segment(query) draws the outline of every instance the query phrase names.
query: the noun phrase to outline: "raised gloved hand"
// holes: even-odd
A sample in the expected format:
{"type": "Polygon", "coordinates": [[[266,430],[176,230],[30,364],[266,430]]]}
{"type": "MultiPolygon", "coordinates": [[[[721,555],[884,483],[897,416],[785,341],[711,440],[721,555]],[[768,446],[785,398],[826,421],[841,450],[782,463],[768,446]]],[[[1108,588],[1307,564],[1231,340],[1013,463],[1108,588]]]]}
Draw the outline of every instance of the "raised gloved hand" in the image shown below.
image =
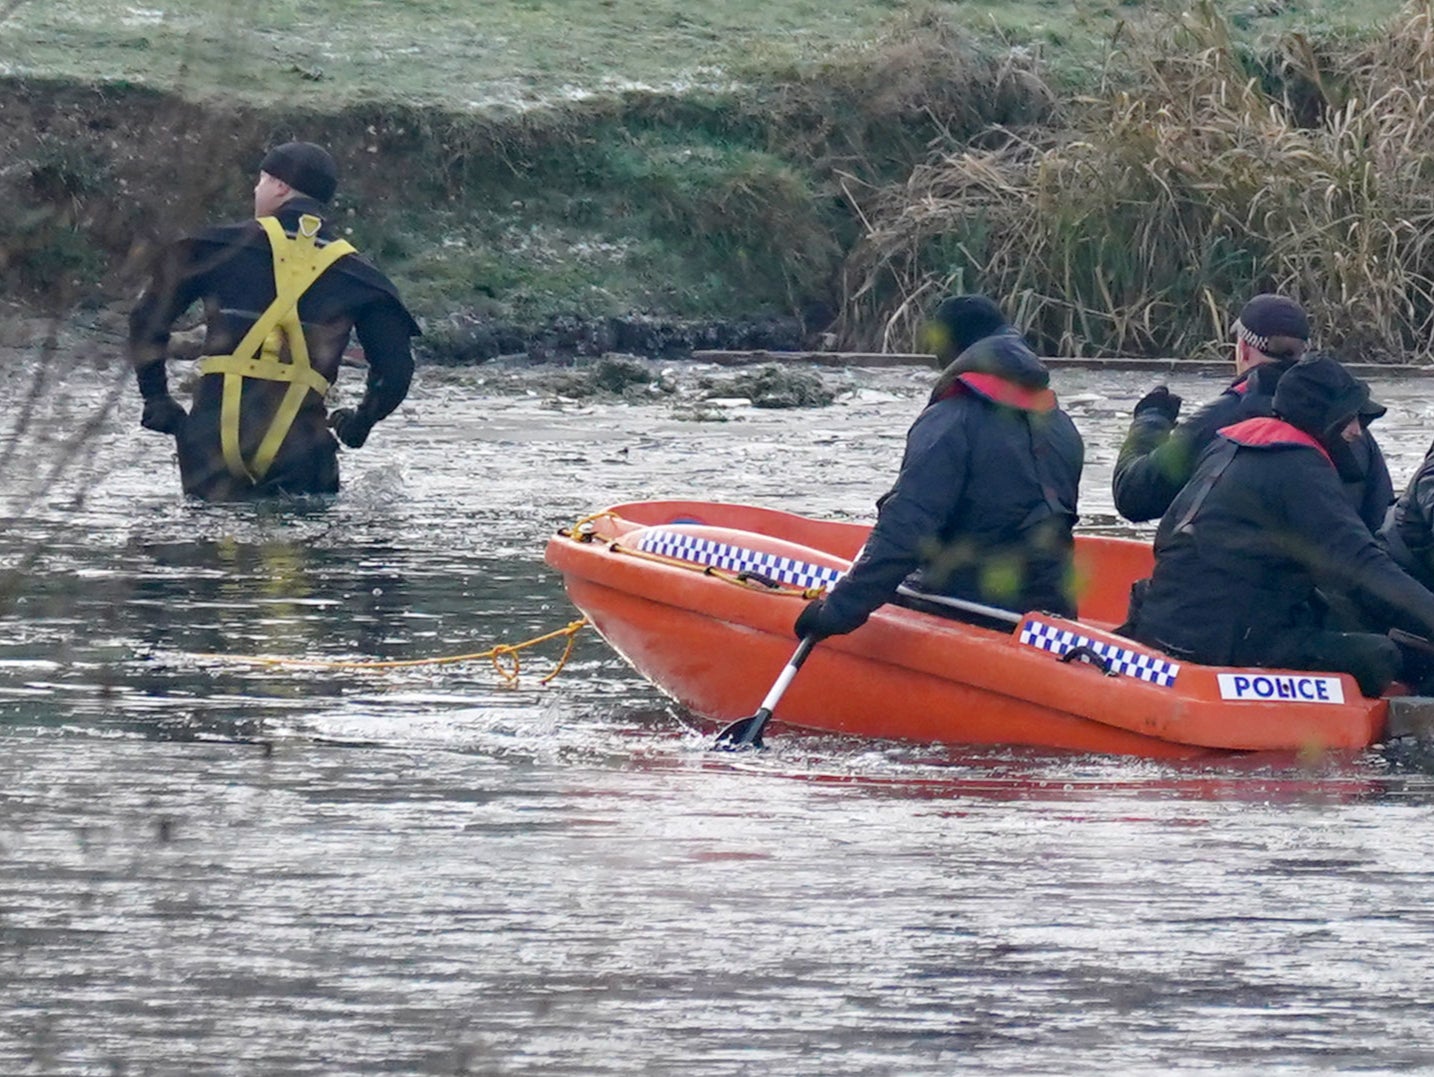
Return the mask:
{"type": "Polygon", "coordinates": [[[830,636],[848,633],[865,621],[864,617],[854,624],[837,616],[824,599],[819,598],[808,603],[799,615],[794,624],[794,633],[799,639],[810,636],[819,641],[830,636]]]}
{"type": "Polygon", "coordinates": [[[142,427],[165,434],[178,436],[189,416],[181,404],[170,395],[166,394],[145,398],[140,422],[142,427]]]}
{"type": "Polygon", "coordinates": [[[328,424],[342,443],[351,448],[359,448],[363,446],[374,424],[372,420],[367,418],[354,408],[339,408],[330,413],[328,417],[328,424]]]}
{"type": "Polygon", "coordinates": [[[1144,414],[1158,414],[1173,424],[1177,421],[1183,398],[1169,391],[1168,386],[1160,385],[1143,396],[1136,404],[1133,410],[1133,415],[1138,418],[1144,414]]]}

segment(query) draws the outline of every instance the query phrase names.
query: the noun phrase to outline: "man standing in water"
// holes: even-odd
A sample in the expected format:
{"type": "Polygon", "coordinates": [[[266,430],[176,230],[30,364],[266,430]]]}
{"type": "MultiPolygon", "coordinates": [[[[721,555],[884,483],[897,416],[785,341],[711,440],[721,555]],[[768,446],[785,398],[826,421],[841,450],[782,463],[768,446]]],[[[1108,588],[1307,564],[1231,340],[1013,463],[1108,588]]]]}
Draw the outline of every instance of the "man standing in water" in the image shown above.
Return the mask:
{"type": "Polygon", "coordinates": [[[311,143],[291,142],[272,149],[263,159],[254,192],[254,221],[212,228],[174,244],[159,259],[150,284],[130,317],[129,351],[144,402],[142,426],[175,437],[184,493],[207,500],[229,500],[285,494],[335,493],[339,488],[336,435],[347,447],[361,448],[374,425],[395,410],[408,391],[413,369],[409,340],[420,332],[391,282],[334,232],[323,216],[338,184],[334,161],[324,149],[311,143]],[[187,412],[169,392],[164,361],[172,324],[197,299],[204,302],[206,328],[192,410],[187,412]],[[368,360],[367,388],[360,405],[326,414],[323,398],[335,380],[351,332],[355,332],[368,360]]]}

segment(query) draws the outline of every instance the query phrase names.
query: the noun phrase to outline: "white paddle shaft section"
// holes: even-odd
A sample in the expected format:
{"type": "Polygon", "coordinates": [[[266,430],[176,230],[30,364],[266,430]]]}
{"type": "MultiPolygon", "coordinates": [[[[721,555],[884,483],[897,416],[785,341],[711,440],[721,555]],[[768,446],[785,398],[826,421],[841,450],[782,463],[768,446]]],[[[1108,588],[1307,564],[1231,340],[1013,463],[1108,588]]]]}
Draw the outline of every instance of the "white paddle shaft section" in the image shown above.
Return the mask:
{"type": "Polygon", "coordinates": [[[800,663],[794,658],[786,665],[762,702],[760,709],[771,713],[798,671],[800,663]]]}
{"type": "Polygon", "coordinates": [[[816,642],[814,637],[808,636],[803,638],[795,651],[767,694],[754,718],[759,719],[755,727],[755,737],[759,737],[763,726],[799,669],[808,657],[816,642]]]}
{"type": "Polygon", "coordinates": [[[1008,610],[950,597],[932,594],[914,589],[905,584],[897,586],[897,593],[904,597],[951,608],[1005,622],[1014,626],[1021,623],[1022,617],[1008,610]]]}

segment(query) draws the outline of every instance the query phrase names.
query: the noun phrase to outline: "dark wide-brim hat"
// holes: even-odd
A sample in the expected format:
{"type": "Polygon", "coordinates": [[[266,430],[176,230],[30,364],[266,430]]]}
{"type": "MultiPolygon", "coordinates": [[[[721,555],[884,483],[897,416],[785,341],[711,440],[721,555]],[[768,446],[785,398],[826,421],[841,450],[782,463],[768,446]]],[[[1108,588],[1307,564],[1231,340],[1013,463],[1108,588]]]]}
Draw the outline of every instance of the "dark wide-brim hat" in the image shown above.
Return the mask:
{"type": "Polygon", "coordinates": [[[265,155],[259,169],[282,181],[302,194],[326,203],[332,199],[337,187],[337,167],[331,155],[319,145],[306,142],[289,142],[273,148],[265,155]]]}
{"type": "Polygon", "coordinates": [[[1358,415],[1365,424],[1381,417],[1387,413],[1387,407],[1372,399],[1367,399],[1358,411],[1358,415]]]}
{"type": "Polygon", "coordinates": [[[1313,354],[1295,363],[1279,378],[1271,407],[1277,416],[1318,439],[1323,439],[1356,417],[1375,417],[1386,410],[1371,401],[1369,384],[1351,375],[1337,360],[1322,354],[1313,354]]]}

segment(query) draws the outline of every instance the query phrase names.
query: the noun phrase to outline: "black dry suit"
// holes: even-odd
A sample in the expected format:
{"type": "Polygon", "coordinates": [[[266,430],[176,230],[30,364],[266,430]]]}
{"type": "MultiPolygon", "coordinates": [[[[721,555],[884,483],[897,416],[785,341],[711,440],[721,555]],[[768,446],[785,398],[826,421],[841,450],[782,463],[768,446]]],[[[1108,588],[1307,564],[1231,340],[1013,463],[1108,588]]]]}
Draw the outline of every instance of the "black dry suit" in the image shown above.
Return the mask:
{"type": "Polygon", "coordinates": [[[1072,421],[1057,406],[1047,370],[1013,330],[976,341],[943,372],[927,406],[909,429],[902,466],[894,486],[878,503],[878,519],[860,556],[824,601],[823,628],[833,634],[861,626],[875,608],[890,600],[904,579],[916,589],[1022,612],[1037,608],[1071,616],[1075,610],[1072,582],[1072,529],[1077,519],[1077,490],[1083,463],[1083,443],[1072,421]]]}
{"type": "Polygon", "coordinates": [[[420,331],[389,280],[338,238],[323,220],[322,204],[302,196],[286,203],[273,218],[213,228],[174,244],[159,261],[151,284],[130,318],[130,354],[146,403],[169,398],[164,361],[172,324],[195,300],[203,300],[206,332],[192,409],[174,428],[184,492],[207,499],[230,499],[281,493],[326,493],[338,490],[337,442],[327,427],[324,392],[335,379],[351,332],[356,332],[368,363],[366,394],[351,418],[365,432],[404,400],[414,369],[408,340],[420,331]],[[301,291],[296,310],[278,313],[275,250],[293,253],[284,270],[290,291],[301,291]]]}
{"type": "MultiPolygon", "coordinates": [[[[1267,362],[1256,365],[1235,380],[1218,397],[1177,425],[1160,413],[1146,410],[1135,417],[1119,454],[1113,480],[1114,505],[1121,516],[1135,523],[1161,518],[1189,478],[1202,451],[1218,438],[1218,431],[1247,419],[1272,415],[1272,400],[1282,375],[1294,365],[1289,362],[1267,362]]],[[[1368,430],[1347,449],[1355,458],[1343,477],[1345,495],[1371,532],[1378,529],[1393,498],[1393,486],[1383,454],[1368,430]]],[[[1375,405],[1360,416],[1366,423],[1384,412],[1375,405]]]]}
{"type": "Polygon", "coordinates": [[[1340,432],[1368,401],[1368,389],[1331,359],[1315,358],[1296,364],[1281,380],[1273,402],[1276,416],[1249,419],[1222,429],[1161,521],[1155,540],[1156,568],[1142,601],[1132,605],[1130,635],[1197,663],[1340,670],[1356,675],[1367,694],[1377,694],[1397,672],[1398,652],[1384,636],[1325,631],[1317,588],[1355,598],[1382,612],[1391,624],[1427,636],[1434,632],[1434,596],[1405,574],[1385,553],[1348,501],[1337,468],[1350,466],[1340,432]]]}

